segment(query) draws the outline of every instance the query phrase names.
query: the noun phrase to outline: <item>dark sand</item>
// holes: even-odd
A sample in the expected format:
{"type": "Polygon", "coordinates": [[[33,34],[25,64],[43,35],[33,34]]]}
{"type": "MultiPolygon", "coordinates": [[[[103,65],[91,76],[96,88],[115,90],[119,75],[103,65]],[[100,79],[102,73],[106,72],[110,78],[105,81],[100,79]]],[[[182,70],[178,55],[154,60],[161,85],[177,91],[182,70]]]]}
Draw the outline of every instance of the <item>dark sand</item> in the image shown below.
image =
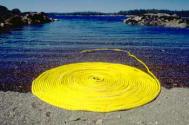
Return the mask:
{"type": "MultiPolygon", "coordinates": [[[[100,51],[91,53],[87,53],[81,54],[79,50],[57,50],[59,49],[47,52],[39,52],[42,54],[35,55],[30,57],[25,61],[19,60],[15,62],[4,60],[0,60],[0,68],[1,66],[0,75],[0,91],[5,91],[30,92],[32,81],[39,75],[43,72],[49,69],[62,65],[70,63],[83,62],[92,62],[96,61],[101,62],[108,62],[125,64],[129,65],[134,66],[145,71],[144,67],[138,62],[130,57],[125,53],[121,52],[105,51],[100,51]]],[[[145,62],[150,69],[157,77],[160,81],[163,87],[167,88],[180,87],[189,87],[188,77],[189,75],[189,51],[186,49],[177,49],[175,48],[171,49],[167,49],[139,48],[131,49],[125,49],[132,53],[145,62]]]]}

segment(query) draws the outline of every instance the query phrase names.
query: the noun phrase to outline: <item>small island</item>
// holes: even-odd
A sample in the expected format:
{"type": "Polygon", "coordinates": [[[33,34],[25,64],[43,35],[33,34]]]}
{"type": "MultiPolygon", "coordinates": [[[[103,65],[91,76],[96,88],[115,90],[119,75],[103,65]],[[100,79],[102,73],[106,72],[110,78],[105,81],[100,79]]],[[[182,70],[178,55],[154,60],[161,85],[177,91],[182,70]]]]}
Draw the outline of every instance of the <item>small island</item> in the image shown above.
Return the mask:
{"type": "Polygon", "coordinates": [[[41,13],[35,12],[25,12],[23,13],[18,9],[9,10],[5,7],[0,5],[0,32],[8,31],[9,30],[16,27],[21,26],[35,24],[40,24],[49,23],[53,21],[53,19],[49,18],[46,13],[40,12],[41,13]]]}
{"type": "Polygon", "coordinates": [[[124,23],[132,25],[139,25],[156,26],[168,27],[181,28],[185,28],[189,27],[189,20],[184,19],[177,15],[178,14],[174,14],[170,15],[172,14],[162,13],[144,13],[146,14],[136,15],[129,15],[128,18],[123,21],[124,23]]]}

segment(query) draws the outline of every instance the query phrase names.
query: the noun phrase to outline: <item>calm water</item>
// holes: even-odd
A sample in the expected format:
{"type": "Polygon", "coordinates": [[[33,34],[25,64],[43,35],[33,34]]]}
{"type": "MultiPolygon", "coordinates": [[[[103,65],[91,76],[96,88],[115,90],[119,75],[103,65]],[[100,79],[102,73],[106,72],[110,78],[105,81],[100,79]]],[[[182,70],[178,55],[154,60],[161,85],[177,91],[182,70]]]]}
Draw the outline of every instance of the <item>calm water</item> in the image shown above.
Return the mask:
{"type": "Polygon", "coordinates": [[[124,24],[122,22],[123,17],[75,17],[55,17],[61,20],[48,24],[33,26],[27,26],[18,28],[8,33],[0,34],[0,90],[13,90],[17,91],[29,89],[32,81],[35,78],[42,72],[50,68],[67,63],[83,61],[101,61],[124,62],[120,55],[115,55],[112,51],[110,55],[105,51],[104,55],[97,52],[96,54],[83,56],[77,52],[80,50],[94,48],[120,48],[129,50],[145,61],[160,79],[165,84],[175,84],[175,86],[184,86],[189,85],[188,81],[189,71],[189,29],[164,28],[158,27],[136,26],[132,26],[124,24]]]}

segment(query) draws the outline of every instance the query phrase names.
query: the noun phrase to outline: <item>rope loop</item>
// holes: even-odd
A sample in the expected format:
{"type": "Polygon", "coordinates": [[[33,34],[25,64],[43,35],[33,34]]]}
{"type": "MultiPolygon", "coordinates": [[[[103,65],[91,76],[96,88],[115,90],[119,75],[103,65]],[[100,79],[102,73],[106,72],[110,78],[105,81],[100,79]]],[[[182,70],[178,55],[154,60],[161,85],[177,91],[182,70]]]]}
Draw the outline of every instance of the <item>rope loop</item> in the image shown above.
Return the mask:
{"type": "Polygon", "coordinates": [[[102,48],[98,49],[89,49],[80,51],[80,53],[89,53],[99,51],[109,51],[122,52],[127,53],[129,57],[131,57],[144,66],[148,74],[151,75],[159,84],[159,81],[156,77],[150,70],[149,68],[144,61],[143,61],[133,54],[132,55],[129,51],[116,48],[116,49],[102,48]]]}
{"type": "Polygon", "coordinates": [[[117,52],[124,52],[136,60],[140,63],[146,68],[147,72],[145,72],[137,68],[123,64],[103,62],[85,62],[66,64],[46,71],[37,77],[32,83],[32,93],[37,97],[47,103],[56,106],[60,108],[71,110],[81,110],[99,112],[108,112],[122,110],[126,110],[141,106],[150,102],[154,100],[159,94],[161,90],[161,86],[158,80],[145,63],[134,55],[129,52],[125,50],[117,49],[96,49],[92,50],[84,50],[80,53],[86,53],[105,50],[109,50],[117,52]]]}

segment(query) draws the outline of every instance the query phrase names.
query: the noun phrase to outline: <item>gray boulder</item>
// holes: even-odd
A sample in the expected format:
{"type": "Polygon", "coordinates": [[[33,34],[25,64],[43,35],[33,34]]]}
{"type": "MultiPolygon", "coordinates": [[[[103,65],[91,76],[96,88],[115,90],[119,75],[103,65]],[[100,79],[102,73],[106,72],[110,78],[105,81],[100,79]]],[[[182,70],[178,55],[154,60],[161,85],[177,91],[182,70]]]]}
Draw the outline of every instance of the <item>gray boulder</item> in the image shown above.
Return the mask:
{"type": "Polygon", "coordinates": [[[53,19],[48,18],[48,17],[45,13],[41,12],[42,13],[29,13],[25,14],[22,18],[24,23],[29,24],[38,24],[49,23],[53,21],[53,19]]]}
{"type": "Polygon", "coordinates": [[[132,25],[140,25],[157,26],[169,27],[184,28],[189,27],[189,23],[185,20],[178,16],[174,14],[175,15],[172,15],[164,13],[156,13],[158,14],[150,13],[146,13],[148,14],[139,15],[135,15],[129,16],[126,20],[125,18],[124,23],[132,25]]]}

